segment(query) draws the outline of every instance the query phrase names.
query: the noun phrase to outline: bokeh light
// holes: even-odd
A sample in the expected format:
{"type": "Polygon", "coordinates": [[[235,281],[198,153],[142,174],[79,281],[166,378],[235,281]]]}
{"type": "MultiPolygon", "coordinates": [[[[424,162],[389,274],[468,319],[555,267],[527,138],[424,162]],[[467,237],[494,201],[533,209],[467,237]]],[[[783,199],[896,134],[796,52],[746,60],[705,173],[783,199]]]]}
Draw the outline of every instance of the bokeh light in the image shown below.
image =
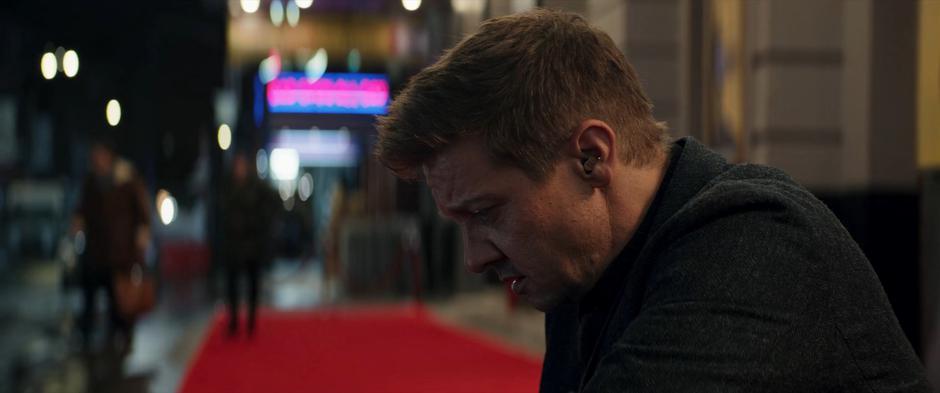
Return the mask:
{"type": "Polygon", "coordinates": [[[231,129],[228,125],[223,123],[219,127],[217,134],[218,144],[220,148],[224,151],[229,149],[231,145],[232,139],[231,129]]]}
{"type": "Polygon", "coordinates": [[[279,53],[273,53],[262,61],[259,66],[259,77],[262,82],[266,84],[277,78],[281,71],[281,61],[279,53]]]}
{"type": "Polygon", "coordinates": [[[315,54],[307,63],[305,67],[305,73],[309,82],[313,83],[320,79],[326,71],[328,60],[327,51],[323,48],[319,48],[315,54]]]}
{"type": "Polygon", "coordinates": [[[117,126],[121,120],[122,114],[122,110],[119,102],[115,99],[111,99],[107,104],[106,109],[106,118],[109,125],[113,126],[117,126]]]}
{"type": "Polygon", "coordinates": [[[276,26],[281,26],[283,22],[284,18],[284,9],[283,5],[280,0],[273,0],[270,5],[269,12],[270,19],[272,23],[276,26]]]}
{"type": "Polygon", "coordinates": [[[57,62],[54,53],[50,52],[45,52],[41,58],[41,72],[44,78],[48,80],[52,79],[55,75],[57,70],[57,62]]]}
{"type": "Polygon", "coordinates": [[[286,148],[277,148],[272,150],[270,158],[270,168],[274,179],[281,180],[295,180],[297,177],[299,169],[299,154],[296,149],[286,148]]]}
{"type": "Polygon", "coordinates": [[[286,18],[288,23],[291,27],[295,27],[299,22],[300,14],[300,10],[296,4],[296,3],[292,1],[288,1],[286,8],[286,18]]]}
{"type": "Polygon", "coordinates": [[[257,11],[260,7],[260,0],[240,0],[240,4],[243,11],[247,13],[253,13],[257,11]]]}
{"type": "MultiPolygon", "coordinates": [[[[292,181],[279,181],[277,187],[278,193],[282,201],[288,201],[293,195],[295,191],[295,183],[292,181]]],[[[273,157],[273,151],[272,153],[272,159],[273,157]]],[[[272,170],[273,172],[273,165],[272,170]]]]}
{"type": "Polygon", "coordinates": [[[299,179],[298,190],[298,194],[301,200],[301,201],[305,201],[312,195],[313,189],[313,178],[310,173],[306,173],[299,179]]]}
{"type": "Polygon", "coordinates": [[[347,57],[347,65],[349,72],[354,73],[358,73],[361,66],[361,54],[357,48],[352,48],[349,53],[347,57]]]}
{"type": "Polygon", "coordinates": [[[159,189],[156,195],[155,201],[157,212],[163,225],[168,225],[174,221],[177,215],[177,203],[174,197],[165,189],[159,189]]]}
{"type": "Polygon", "coordinates": [[[302,9],[306,9],[310,7],[314,2],[314,0],[296,0],[294,1],[297,6],[302,9]]]}
{"type": "Polygon", "coordinates": [[[268,160],[267,153],[264,149],[259,149],[256,154],[256,168],[259,178],[264,179],[267,177],[268,164],[268,160]]]}
{"type": "Polygon", "coordinates": [[[409,11],[414,11],[418,9],[422,3],[421,0],[402,0],[402,4],[405,9],[409,11]]]}
{"type": "Polygon", "coordinates": [[[76,50],[69,50],[64,53],[63,58],[63,72],[66,76],[70,78],[75,76],[79,69],[79,59],[76,50]]]}
{"type": "Polygon", "coordinates": [[[175,199],[172,195],[168,195],[162,202],[160,206],[160,215],[161,221],[164,225],[168,225],[174,221],[176,217],[177,211],[177,204],[175,199]]]}

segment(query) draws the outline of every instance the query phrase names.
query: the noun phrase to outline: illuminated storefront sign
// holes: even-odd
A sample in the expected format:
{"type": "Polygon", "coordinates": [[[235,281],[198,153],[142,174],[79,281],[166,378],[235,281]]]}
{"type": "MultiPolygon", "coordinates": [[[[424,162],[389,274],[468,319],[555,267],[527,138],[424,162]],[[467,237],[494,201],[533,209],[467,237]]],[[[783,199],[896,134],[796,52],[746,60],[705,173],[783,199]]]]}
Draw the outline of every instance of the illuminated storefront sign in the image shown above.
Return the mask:
{"type": "Polygon", "coordinates": [[[278,77],[266,85],[266,93],[270,112],[275,113],[343,114],[355,114],[372,115],[385,114],[389,98],[389,85],[386,77],[381,74],[343,73],[327,73],[312,83],[304,73],[281,73],[278,77]]]}
{"type": "Polygon", "coordinates": [[[289,149],[296,152],[296,158],[300,166],[311,167],[342,167],[355,166],[358,161],[358,147],[354,142],[349,132],[344,130],[281,130],[274,135],[270,145],[271,149],[289,149]]]}

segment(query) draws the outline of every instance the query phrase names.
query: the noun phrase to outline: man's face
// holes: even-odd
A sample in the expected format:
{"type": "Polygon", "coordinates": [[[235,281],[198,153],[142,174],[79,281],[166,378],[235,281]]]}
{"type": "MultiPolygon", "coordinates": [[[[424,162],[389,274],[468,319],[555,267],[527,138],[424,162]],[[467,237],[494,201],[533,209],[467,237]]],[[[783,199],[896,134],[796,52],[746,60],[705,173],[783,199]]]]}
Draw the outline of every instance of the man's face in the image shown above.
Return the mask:
{"type": "Polygon", "coordinates": [[[593,285],[600,273],[598,261],[610,246],[610,219],[596,190],[585,182],[571,167],[559,164],[543,181],[533,181],[519,168],[495,163],[488,155],[480,138],[469,138],[452,145],[423,167],[428,183],[440,211],[459,222],[464,237],[466,264],[470,270],[479,274],[491,268],[505,282],[517,281],[513,289],[540,310],[547,311],[567,299],[577,298],[593,285]]]}

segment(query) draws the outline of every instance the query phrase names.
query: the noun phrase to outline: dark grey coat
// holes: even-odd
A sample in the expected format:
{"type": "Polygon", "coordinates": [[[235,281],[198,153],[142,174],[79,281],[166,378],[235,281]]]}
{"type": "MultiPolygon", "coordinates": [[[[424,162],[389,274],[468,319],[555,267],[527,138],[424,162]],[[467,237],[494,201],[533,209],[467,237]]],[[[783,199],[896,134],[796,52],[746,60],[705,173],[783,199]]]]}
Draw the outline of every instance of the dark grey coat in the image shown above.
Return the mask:
{"type": "Polygon", "coordinates": [[[732,165],[688,137],[673,144],[671,164],[658,193],[637,234],[588,295],[577,304],[564,304],[546,315],[547,348],[541,384],[541,392],[929,392],[923,368],[906,339],[870,263],[833,214],[821,202],[779,170],[757,165],[732,165]]]}

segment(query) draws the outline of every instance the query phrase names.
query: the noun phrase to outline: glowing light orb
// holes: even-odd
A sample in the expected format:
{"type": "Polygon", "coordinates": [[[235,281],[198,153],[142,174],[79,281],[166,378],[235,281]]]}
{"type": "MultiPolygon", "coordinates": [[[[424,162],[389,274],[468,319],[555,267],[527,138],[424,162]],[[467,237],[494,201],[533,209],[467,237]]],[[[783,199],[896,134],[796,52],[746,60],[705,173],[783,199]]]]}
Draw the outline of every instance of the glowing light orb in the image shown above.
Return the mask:
{"type": "Polygon", "coordinates": [[[281,71],[282,66],[280,56],[279,54],[275,53],[265,58],[259,65],[259,77],[262,83],[266,84],[277,78],[281,71]]]}
{"type": "Polygon", "coordinates": [[[167,226],[175,220],[177,213],[177,203],[174,197],[165,189],[161,189],[157,192],[155,200],[158,214],[162,223],[167,226]]]}
{"type": "Polygon", "coordinates": [[[320,79],[326,71],[328,60],[328,56],[326,51],[324,48],[320,48],[310,60],[306,63],[305,72],[309,82],[313,83],[320,79]]]}
{"type": "Polygon", "coordinates": [[[402,0],[402,4],[405,9],[409,11],[413,11],[417,10],[420,6],[422,2],[421,0],[402,0]]]}
{"type": "Polygon", "coordinates": [[[160,211],[160,215],[161,221],[164,225],[168,225],[174,221],[176,217],[177,206],[175,198],[171,196],[167,196],[161,204],[160,211]]]}
{"type": "Polygon", "coordinates": [[[113,126],[117,126],[121,120],[122,114],[121,106],[119,102],[115,99],[111,99],[107,104],[106,109],[106,118],[109,125],[113,126]]]}
{"type": "Polygon", "coordinates": [[[300,10],[294,1],[288,1],[286,8],[286,17],[288,24],[292,27],[296,27],[299,22],[300,14],[300,10]]]}
{"type": "Polygon", "coordinates": [[[270,19],[272,23],[276,26],[281,26],[283,22],[284,18],[284,9],[283,5],[280,0],[273,0],[270,5],[269,12],[270,19]]]}
{"type": "Polygon", "coordinates": [[[79,59],[76,51],[72,50],[69,50],[64,53],[63,58],[63,71],[66,76],[70,78],[74,77],[77,73],[79,68],[79,59]]]}
{"type": "Polygon", "coordinates": [[[357,73],[361,66],[361,55],[357,48],[352,48],[347,57],[347,64],[349,72],[353,73],[357,73]]]}
{"type": "Polygon", "coordinates": [[[298,194],[301,200],[301,201],[305,201],[312,195],[313,187],[313,179],[310,173],[306,173],[299,179],[298,190],[298,194]]]}
{"type": "Polygon", "coordinates": [[[57,61],[55,55],[51,52],[45,52],[41,58],[40,68],[43,77],[48,80],[53,79],[57,71],[57,61]]]}
{"type": "Polygon", "coordinates": [[[223,123],[219,127],[217,135],[218,143],[219,147],[224,151],[229,149],[231,145],[232,139],[231,129],[228,125],[223,123]]]}
{"type": "Polygon", "coordinates": [[[297,150],[288,148],[277,148],[271,151],[270,166],[273,177],[278,180],[295,180],[297,177],[299,169],[299,155],[297,150]]]}
{"type": "Polygon", "coordinates": [[[240,4],[243,11],[250,14],[256,12],[260,7],[260,0],[240,0],[240,4]]]}
{"type": "Polygon", "coordinates": [[[256,154],[256,168],[259,178],[263,179],[267,177],[268,163],[268,159],[266,151],[263,149],[259,149],[256,154]]]}

